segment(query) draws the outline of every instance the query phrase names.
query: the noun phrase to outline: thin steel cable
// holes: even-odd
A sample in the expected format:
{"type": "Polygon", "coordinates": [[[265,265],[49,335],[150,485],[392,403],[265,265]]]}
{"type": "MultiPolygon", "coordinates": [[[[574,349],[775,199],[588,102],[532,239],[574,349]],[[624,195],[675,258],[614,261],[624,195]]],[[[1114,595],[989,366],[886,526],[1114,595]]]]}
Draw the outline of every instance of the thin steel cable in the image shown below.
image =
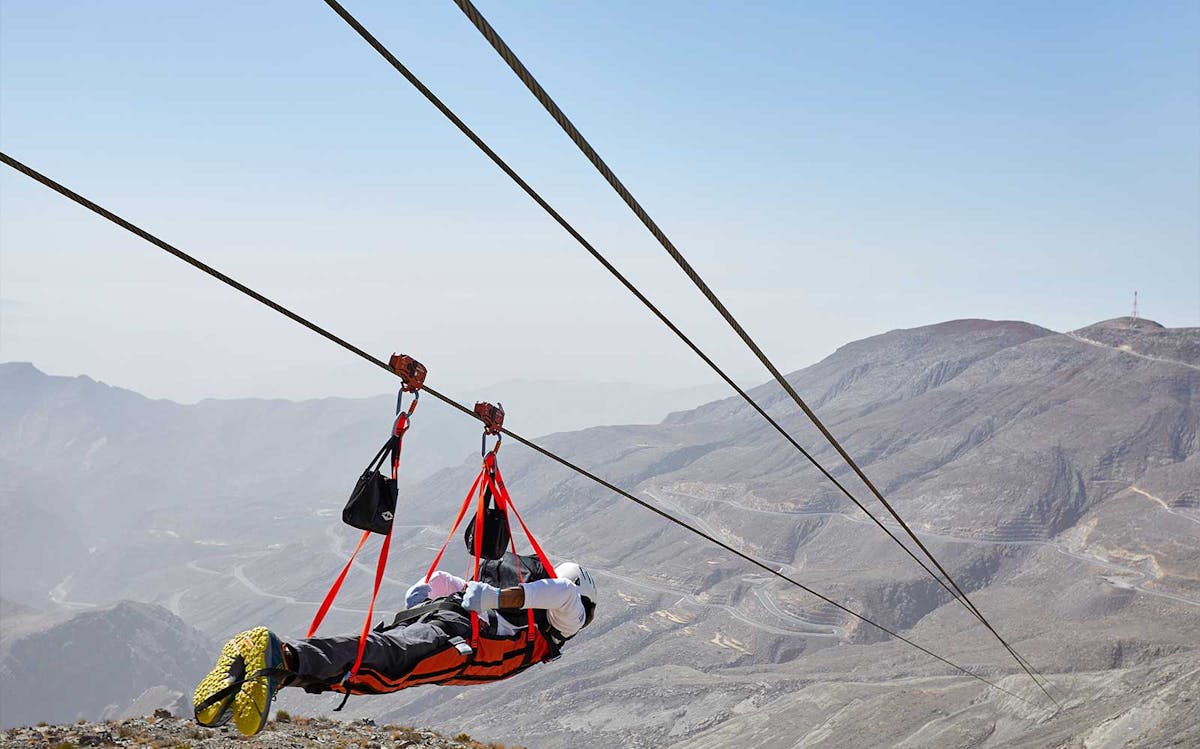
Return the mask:
{"type": "MultiPolygon", "coordinates": [[[[879,491],[855,461],[753,340],[731,313],[576,127],[470,0],[453,0],[458,7],[605,179],[737,334],[893,517],[951,584],[963,603],[992,633],[1019,663],[1028,666],[1028,662],[1001,637],[970,599],[879,491]]],[[[1027,667],[1026,672],[1037,682],[1037,677],[1027,667]]]]}
{"type": "Polygon", "coordinates": [[[801,445],[713,360],[705,353],[626,277],[614,266],[555,209],[410,71],[352,15],[335,0],[325,1],[336,12],[390,64],[544,210],[658,319],[765,420],[865,514],[955,599],[970,611],[970,606],[959,598],[958,594],[934,572],[888,528],[865,507],[849,490],[808,451],[801,445]]]}
{"type": "MultiPolygon", "coordinates": [[[[0,152],[0,161],[63,196],[279,313],[385,371],[398,376],[388,365],[345,340],[227,275],[4,153],[0,152]]],[[[508,429],[501,429],[502,433],[538,453],[546,457],[750,563],[816,597],[824,602],[970,677],[1032,706],[1031,701],[966,668],[820,593],[780,571],[714,537],[543,447],[508,429]]],[[[472,418],[478,418],[471,409],[426,385],[421,389],[436,399],[472,418]]]]}
{"type": "MultiPolygon", "coordinates": [[[[905,531],[945,577],[945,581],[937,575],[868,510],[729,378],[619,272],[570,224],[355,18],[336,0],[324,1],[336,13],[446,117],[632,293],[749,403],[870,518],[934,579],[989,630],[1052,702],[1059,704],[1046,690],[1025,659],[1000,635],[923,543],[870,481],[845,450],[758,347],[684,258],[588,145],[595,163],[677,262],[779,382],[905,531]]],[[[578,143],[586,142],[564,115],[559,125],[574,131],[578,143]]],[[[525,74],[537,89],[541,88],[525,69],[525,74]]],[[[524,69],[509,49],[510,56],[524,69]]]]}

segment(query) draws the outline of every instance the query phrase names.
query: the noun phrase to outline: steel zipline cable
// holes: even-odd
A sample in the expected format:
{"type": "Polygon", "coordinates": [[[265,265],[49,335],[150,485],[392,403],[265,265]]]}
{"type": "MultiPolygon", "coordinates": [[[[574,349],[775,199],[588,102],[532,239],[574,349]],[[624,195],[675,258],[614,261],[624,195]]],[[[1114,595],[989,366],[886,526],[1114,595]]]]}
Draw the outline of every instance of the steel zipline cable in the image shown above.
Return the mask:
{"type": "Polygon", "coordinates": [[[562,227],[658,319],[708,366],[824,476],[859,508],[954,598],[971,610],[958,596],[952,588],[937,575],[889,529],[877,518],[830,472],[823,466],[718,365],[705,353],[626,277],[613,265],[534,189],[389,51],[360,23],[339,4],[331,0],[325,1],[424,96],[562,227]]]}
{"type": "MultiPolygon", "coordinates": [[[[872,513],[858,499],[770,416],[708,356],[701,350],[532,187],[367,29],[336,0],[325,0],[326,4],[548,214],[763,418],[881,529],[973,616],[987,628],[1052,702],[1059,704],[1039,679],[1040,674],[1005,640],[969,599],[966,594],[869,479],[858,465],[749,336],[687,261],[600,159],[493,30],[489,38],[507,49],[506,60],[546,107],[572,138],[597,166],[691,279],[718,310],[808,417],[943,576],[938,575],[872,513]]],[[[476,10],[474,17],[485,22],[476,10]]]]}
{"type": "Polygon", "coordinates": [[[625,185],[616,175],[533,75],[470,0],[453,0],[467,18],[630,209],[710,303],[869,490],[954,588],[952,592],[1001,643],[1036,682],[1035,669],[998,633],[948,572],[908,525],[849,453],[766,355],[625,185]]]}
{"type": "Polygon", "coordinates": [[[560,225],[612,275],[766,421],[912,558],[948,591],[953,598],[959,599],[954,590],[936,574],[885,526],[835,477],[826,469],[717,364],[706,354],[624,275],[613,265],[534,189],[389,51],[353,16],[334,0],[325,1],[382,56],[507,175],[560,225]]]}
{"type": "MultiPolygon", "coordinates": [[[[547,449],[508,429],[501,429],[502,433],[547,458],[708,541],[778,578],[783,580],[858,620],[964,674],[1029,705],[1034,703],[989,679],[962,666],[821,593],[750,555],[724,542],[547,449]]],[[[374,365],[392,374],[397,375],[384,361],[374,357],[340,337],[178,248],[6,154],[0,151],[0,161],[72,201],[264,305],[374,365]]],[[[473,410],[426,385],[421,389],[443,403],[473,418],[477,418],[473,410]]]]}

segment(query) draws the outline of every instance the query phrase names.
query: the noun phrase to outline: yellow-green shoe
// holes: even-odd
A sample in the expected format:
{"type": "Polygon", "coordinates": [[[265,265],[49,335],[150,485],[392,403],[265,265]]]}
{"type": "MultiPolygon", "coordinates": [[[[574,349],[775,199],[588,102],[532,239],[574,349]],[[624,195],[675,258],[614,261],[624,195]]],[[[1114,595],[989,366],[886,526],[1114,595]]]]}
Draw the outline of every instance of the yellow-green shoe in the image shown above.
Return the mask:
{"type": "Polygon", "coordinates": [[[284,675],[284,662],[282,644],[276,636],[265,627],[258,627],[235,636],[237,648],[244,663],[246,679],[234,697],[232,710],[234,723],[242,734],[252,736],[260,732],[267,722],[272,701],[284,675]]]}
{"type": "Polygon", "coordinates": [[[214,668],[196,687],[193,699],[196,722],[205,727],[218,727],[227,723],[233,714],[234,693],[230,693],[212,704],[205,706],[214,695],[243,678],[245,672],[244,662],[235,639],[231,639],[224,645],[214,668]]]}

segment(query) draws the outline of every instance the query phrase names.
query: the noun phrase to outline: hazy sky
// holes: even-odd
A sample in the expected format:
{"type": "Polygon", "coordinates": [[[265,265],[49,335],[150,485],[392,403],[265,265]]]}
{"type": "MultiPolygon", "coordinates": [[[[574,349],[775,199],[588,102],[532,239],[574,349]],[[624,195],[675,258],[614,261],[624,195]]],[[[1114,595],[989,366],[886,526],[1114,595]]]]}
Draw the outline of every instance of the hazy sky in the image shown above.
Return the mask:
{"type": "MultiPolygon", "coordinates": [[[[1018,318],[1064,330],[1127,313],[1136,288],[1144,314],[1173,327],[1200,323],[1200,2],[959,3],[605,2],[482,2],[485,14],[780,366],[795,370],[866,334],[963,317],[1018,318]]],[[[0,5],[0,140],[3,150],[379,355],[406,350],[430,365],[430,381],[453,390],[520,377],[695,384],[716,379],[321,2],[172,3],[3,1],[0,5]]],[[[0,167],[0,360],[30,360],[53,374],[83,373],[161,397],[358,395],[388,390],[393,379],[8,169],[0,167]]],[[[347,2],[347,6],[538,189],[738,377],[761,382],[756,363],[451,2],[347,2]]]]}

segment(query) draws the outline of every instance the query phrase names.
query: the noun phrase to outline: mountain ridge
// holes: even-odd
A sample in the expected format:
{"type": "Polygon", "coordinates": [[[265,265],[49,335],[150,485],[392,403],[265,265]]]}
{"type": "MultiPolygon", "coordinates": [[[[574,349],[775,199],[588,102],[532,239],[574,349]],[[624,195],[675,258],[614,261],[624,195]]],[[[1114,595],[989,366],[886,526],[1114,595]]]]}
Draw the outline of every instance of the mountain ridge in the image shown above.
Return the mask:
{"type": "MultiPolygon", "coordinates": [[[[870,732],[869,695],[902,707],[911,736],[921,736],[932,712],[952,706],[976,723],[997,725],[993,745],[1021,744],[1014,725],[1049,736],[1082,736],[1105,721],[1102,711],[1153,699],[1154,684],[1195,654],[1186,633],[1199,624],[1200,594],[1190,572],[1200,564],[1193,531],[1198,522],[1200,380],[1194,370],[1103,345],[1024,323],[968,320],[865,338],[788,377],[806,398],[823,398],[820,415],[1007,638],[1057,683],[1074,685],[1078,698],[1061,718],[1021,708],[864,629],[843,615],[705,545],[514,444],[500,451],[506,479],[523,514],[554,558],[581,558],[601,582],[601,616],[559,661],[521,675],[521,685],[549,711],[512,712],[507,688],[428,689],[350,701],[347,712],[490,735],[503,723],[517,740],[536,746],[654,746],[723,736],[774,703],[815,743],[887,743],[887,734],[870,732]],[[819,684],[837,696],[835,708],[865,726],[859,732],[822,734],[806,703],[819,699],[819,684]],[[1055,634],[1062,622],[1070,622],[1071,639],[1055,634]]],[[[994,640],[743,404],[728,397],[650,425],[607,426],[544,436],[538,442],[834,597],[1037,700],[1037,693],[994,640]]],[[[328,454],[311,470],[331,489],[255,499],[255,513],[236,525],[164,505],[143,522],[141,554],[114,547],[97,551],[64,593],[89,591],[99,598],[141,596],[181,613],[213,638],[261,622],[287,634],[300,631],[354,542],[333,520],[360,465],[337,466],[328,454]]],[[[393,555],[380,603],[387,608],[423,570],[476,468],[470,460],[407,486],[392,547],[416,552],[393,555]]],[[[774,415],[841,478],[849,476],[776,386],[754,388],[774,415]]],[[[370,578],[364,568],[351,575],[327,631],[358,628],[370,578]]],[[[1155,347],[1185,350],[1195,330],[1144,327],[1155,347]]],[[[230,458],[221,485],[237,487],[256,467],[230,458]]],[[[330,709],[309,696],[285,694],[280,702],[292,712],[330,709]]],[[[765,746],[792,746],[785,732],[755,731],[765,746]]],[[[447,562],[453,570],[466,562],[461,543],[452,543],[447,562]]],[[[1166,721],[1186,707],[1171,698],[1166,721]]],[[[376,441],[364,431],[356,451],[376,441]]],[[[935,735],[955,735],[952,721],[935,735]]]]}

